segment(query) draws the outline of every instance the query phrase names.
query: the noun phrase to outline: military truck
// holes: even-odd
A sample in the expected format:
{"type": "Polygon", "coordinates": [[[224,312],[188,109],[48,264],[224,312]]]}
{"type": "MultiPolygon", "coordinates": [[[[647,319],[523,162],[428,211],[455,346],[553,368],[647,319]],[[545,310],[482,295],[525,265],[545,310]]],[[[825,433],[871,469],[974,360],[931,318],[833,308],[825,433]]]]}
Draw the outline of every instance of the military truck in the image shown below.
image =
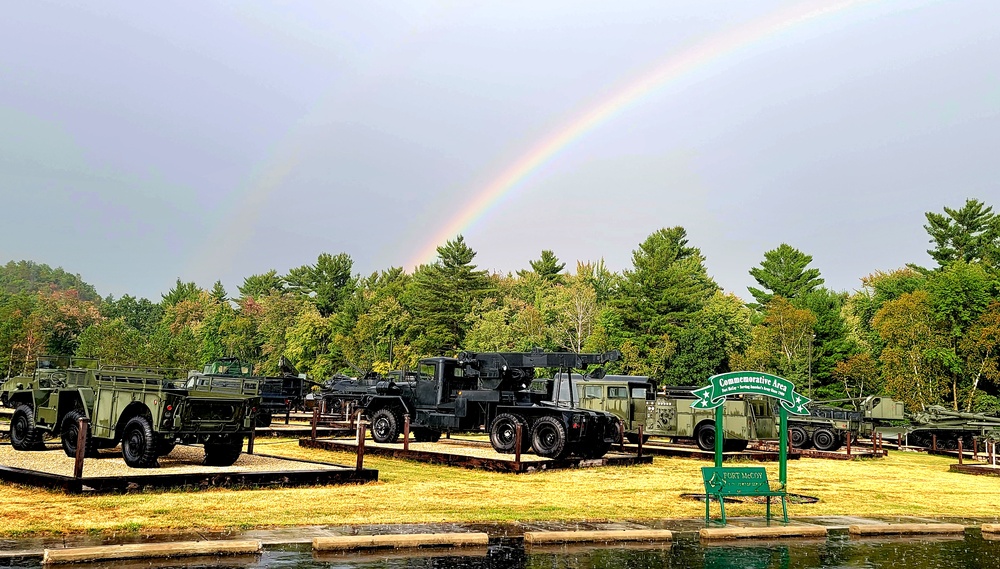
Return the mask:
{"type": "Polygon", "coordinates": [[[271,425],[274,415],[284,413],[302,407],[306,396],[314,385],[319,385],[297,371],[293,364],[284,357],[280,358],[279,368],[281,375],[275,377],[255,376],[250,365],[244,365],[238,357],[223,357],[206,364],[201,373],[206,376],[214,376],[253,379],[259,383],[261,401],[256,417],[256,427],[267,427],[271,425]]]}
{"type": "Polygon", "coordinates": [[[0,388],[0,403],[15,409],[10,426],[10,441],[14,449],[23,451],[44,449],[43,436],[59,436],[67,456],[75,456],[79,432],[79,420],[84,417],[90,419],[84,455],[94,457],[100,448],[111,448],[121,443],[123,458],[128,466],[136,468],[155,467],[158,457],[168,454],[178,442],[204,444],[206,466],[229,466],[241,455],[245,435],[249,434],[259,402],[259,385],[258,381],[205,376],[194,372],[185,379],[179,370],[134,366],[102,365],[97,359],[56,356],[41,356],[33,373],[9,379],[0,388]]]}
{"type": "Polygon", "coordinates": [[[565,406],[553,401],[543,401],[528,389],[535,376],[535,368],[556,368],[567,372],[618,359],[619,353],[593,354],[546,352],[537,349],[531,352],[460,353],[457,358],[435,357],[420,360],[416,373],[402,374],[399,381],[387,379],[365,388],[357,403],[371,423],[372,438],[380,443],[395,442],[401,433],[405,414],[409,415],[412,434],[417,441],[437,441],[443,432],[487,431],[492,446],[497,452],[510,454],[517,450],[516,433],[519,424],[522,434],[520,450],[551,458],[561,458],[571,454],[586,458],[597,458],[607,453],[615,441],[619,420],[611,413],[565,406]]]}
{"type": "MultiPolygon", "coordinates": [[[[635,443],[639,442],[639,426],[643,426],[643,439],[653,436],[667,437],[680,442],[692,441],[702,450],[715,451],[715,410],[701,410],[690,408],[696,398],[692,393],[697,387],[666,387],[657,392],[654,383],[644,376],[607,375],[603,379],[572,374],[573,389],[569,388],[564,374],[557,376],[561,384],[561,400],[575,402],[582,408],[607,411],[616,415],[623,423],[626,440],[635,443]]],[[[775,439],[779,436],[774,402],[768,397],[745,396],[738,398],[729,398],[724,404],[723,430],[725,451],[743,451],[750,440],[775,439]]]]}
{"type": "Polygon", "coordinates": [[[813,447],[822,451],[837,451],[843,444],[849,432],[853,439],[870,437],[880,427],[887,428],[895,422],[907,420],[902,403],[891,398],[882,396],[871,396],[860,400],[848,399],[811,403],[807,407],[811,414],[800,416],[789,416],[788,420],[790,444],[795,448],[806,449],[813,447]],[[858,402],[857,410],[840,408],[831,403],[858,402]]]}

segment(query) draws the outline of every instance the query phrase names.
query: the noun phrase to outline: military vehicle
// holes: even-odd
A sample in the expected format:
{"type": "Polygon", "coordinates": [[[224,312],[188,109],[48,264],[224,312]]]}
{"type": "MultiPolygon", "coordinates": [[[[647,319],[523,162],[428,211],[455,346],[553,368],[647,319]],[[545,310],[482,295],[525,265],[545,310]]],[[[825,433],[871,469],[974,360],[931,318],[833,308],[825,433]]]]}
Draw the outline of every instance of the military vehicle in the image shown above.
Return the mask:
{"type": "Polygon", "coordinates": [[[0,388],[0,403],[15,409],[10,426],[11,446],[17,450],[44,450],[43,435],[59,436],[66,455],[75,457],[79,431],[79,419],[85,416],[90,421],[84,451],[86,456],[97,456],[98,448],[111,448],[120,443],[125,462],[129,467],[144,468],[156,466],[158,457],[168,454],[178,442],[204,444],[206,466],[227,466],[236,461],[242,451],[244,436],[249,434],[259,402],[259,383],[254,380],[237,380],[207,376],[193,372],[185,379],[179,370],[133,366],[103,365],[97,359],[56,356],[41,356],[33,373],[9,379],[0,388]]]}
{"type": "Polygon", "coordinates": [[[521,452],[532,450],[541,457],[560,458],[572,454],[587,458],[597,458],[607,453],[616,439],[618,420],[612,413],[565,406],[553,401],[543,401],[528,389],[535,376],[535,368],[580,369],[618,359],[619,353],[591,354],[536,351],[529,352],[482,353],[462,352],[457,358],[434,357],[421,360],[415,372],[379,381],[373,386],[364,386],[355,382],[343,385],[343,394],[355,397],[363,390],[356,403],[371,423],[372,438],[379,443],[395,442],[401,433],[405,413],[410,416],[411,431],[417,441],[435,441],[445,432],[486,430],[489,434],[492,447],[499,453],[515,453],[517,425],[522,428],[521,452]]]}
{"type": "MultiPolygon", "coordinates": [[[[573,390],[568,387],[565,375],[559,374],[561,401],[574,401],[582,408],[607,411],[616,415],[622,422],[627,440],[636,444],[639,439],[639,426],[643,426],[643,439],[653,436],[669,437],[680,442],[693,441],[702,450],[715,451],[715,410],[701,410],[690,408],[696,398],[692,393],[697,387],[666,387],[658,392],[648,377],[611,375],[600,378],[572,375],[573,390]]],[[[743,451],[750,440],[775,439],[779,436],[774,403],[770,398],[759,396],[744,396],[739,398],[730,398],[724,404],[723,430],[725,451],[743,451]]]]}
{"type": "Polygon", "coordinates": [[[861,400],[849,399],[810,403],[807,407],[811,414],[807,416],[789,416],[788,421],[790,442],[793,448],[806,449],[813,447],[823,451],[836,451],[843,445],[848,433],[854,438],[870,438],[878,427],[887,427],[895,422],[906,420],[902,402],[883,396],[871,396],[861,400]],[[839,402],[843,403],[859,401],[858,410],[845,409],[829,404],[839,402]]]}
{"type": "Polygon", "coordinates": [[[238,357],[223,357],[205,365],[202,374],[208,376],[235,377],[255,380],[259,383],[261,402],[256,417],[256,427],[267,427],[271,425],[274,414],[282,414],[301,407],[312,386],[318,384],[302,374],[285,358],[281,357],[279,366],[281,375],[277,377],[254,376],[251,366],[242,364],[238,357]]]}
{"type": "Polygon", "coordinates": [[[1000,440],[1000,416],[978,413],[958,412],[938,405],[928,406],[926,410],[908,415],[910,423],[905,432],[907,443],[911,445],[930,447],[933,440],[937,447],[944,449],[956,449],[960,438],[963,443],[963,448],[972,448],[974,437],[980,440],[1000,440]]]}

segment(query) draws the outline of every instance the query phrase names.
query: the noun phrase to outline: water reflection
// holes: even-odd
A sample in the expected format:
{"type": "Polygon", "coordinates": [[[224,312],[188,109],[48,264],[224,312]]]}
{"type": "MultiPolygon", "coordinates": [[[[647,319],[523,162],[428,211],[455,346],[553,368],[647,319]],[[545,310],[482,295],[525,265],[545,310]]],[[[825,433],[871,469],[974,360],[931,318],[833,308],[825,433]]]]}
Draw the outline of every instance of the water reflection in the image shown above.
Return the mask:
{"type": "MultiPolygon", "coordinates": [[[[1000,541],[983,540],[977,533],[962,536],[946,537],[855,539],[839,536],[824,540],[790,540],[779,542],[741,542],[721,544],[706,544],[693,539],[682,539],[672,544],[584,545],[533,547],[524,548],[520,540],[501,540],[492,542],[488,548],[426,550],[314,555],[308,544],[270,549],[260,556],[247,558],[176,560],[166,563],[161,560],[129,563],[128,569],[155,567],[269,569],[445,569],[460,568],[483,569],[650,569],[673,568],[718,569],[997,569],[1000,565],[1000,541]]],[[[0,567],[41,568],[39,560],[0,560],[0,567]]],[[[103,567],[124,569],[124,565],[120,562],[103,565],[89,565],[88,569],[103,567]]]]}

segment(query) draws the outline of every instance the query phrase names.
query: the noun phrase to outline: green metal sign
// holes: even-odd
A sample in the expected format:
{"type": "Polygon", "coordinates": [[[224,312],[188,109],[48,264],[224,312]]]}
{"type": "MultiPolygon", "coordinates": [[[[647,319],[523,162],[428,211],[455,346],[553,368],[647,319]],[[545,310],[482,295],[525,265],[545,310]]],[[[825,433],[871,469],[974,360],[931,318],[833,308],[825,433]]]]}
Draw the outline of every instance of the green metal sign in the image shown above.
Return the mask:
{"type": "Polygon", "coordinates": [[[804,407],[811,400],[794,391],[794,385],[789,380],[766,373],[750,371],[737,371],[713,376],[709,379],[710,385],[693,391],[697,399],[690,407],[697,409],[713,409],[723,404],[727,396],[736,395],[761,395],[775,398],[780,401],[782,408],[795,415],[808,415],[809,411],[804,407]]]}

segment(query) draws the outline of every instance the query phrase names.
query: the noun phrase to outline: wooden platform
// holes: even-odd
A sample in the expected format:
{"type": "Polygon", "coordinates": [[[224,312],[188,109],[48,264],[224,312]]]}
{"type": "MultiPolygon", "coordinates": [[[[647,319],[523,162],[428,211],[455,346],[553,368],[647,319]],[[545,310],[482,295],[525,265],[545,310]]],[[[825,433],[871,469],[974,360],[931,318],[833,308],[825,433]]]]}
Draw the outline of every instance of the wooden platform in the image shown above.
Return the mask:
{"type": "MultiPolygon", "coordinates": [[[[881,458],[885,455],[885,451],[880,452],[876,452],[870,447],[859,447],[852,444],[851,453],[847,453],[846,447],[842,447],[836,451],[822,451],[814,449],[802,449],[792,448],[788,453],[788,459],[793,460],[802,457],[827,459],[836,460],[852,460],[858,458],[881,458]]],[[[756,443],[752,448],[760,450],[769,450],[775,452],[778,450],[776,444],[760,443],[756,443]]]]}
{"type": "MultiPolygon", "coordinates": [[[[613,452],[596,459],[585,459],[573,457],[558,460],[539,457],[533,454],[521,454],[521,462],[516,462],[514,454],[498,454],[486,443],[454,439],[445,439],[435,443],[410,443],[409,450],[404,450],[403,443],[385,444],[366,441],[364,452],[368,454],[496,472],[524,473],[547,470],[609,466],[626,466],[652,463],[652,456],[638,456],[613,452]]],[[[357,452],[357,445],[354,439],[313,439],[305,438],[299,441],[300,446],[334,451],[357,452]]]]}
{"type": "Polygon", "coordinates": [[[1000,466],[994,466],[990,464],[974,464],[962,464],[964,465],[953,464],[949,467],[949,471],[967,474],[991,476],[1000,477],[1000,466]]]}
{"type": "Polygon", "coordinates": [[[327,463],[298,460],[262,454],[249,455],[245,453],[230,467],[210,467],[201,465],[203,454],[201,447],[180,445],[168,455],[159,459],[160,467],[147,469],[130,468],[125,464],[120,452],[102,452],[100,458],[85,459],[82,479],[73,478],[72,473],[74,460],[50,443],[45,451],[16,451],[8,444],[0,445],[0,480],[33,486],[61,489],[70,493],[93,492],[117,492],[136,491],[145,489],[182,487],[192,489],[220,487],[324,485],[328,484],[359,483],[378,480],[378,471],[327,463]]]}
{"type": "MultiPolygon", "coordinates": [[[[710,461],[714,460],[714,452],[702,450],[696,446],[677,444],[651,440],[642,445],[642,455],[651,455],[701,459],[710,461]]],[[[776,449],[767,449],[749,448],[743,451],[723,453],[723,461],[742,461],[775,462],[779,460],[779,454],[776,449]]],[[[636,454],[639,446],[632,444],[625,444],[624,449],[627,453],[636,454]]],[[[794,461],[800,457],[790,453],[787,458],[794,461]]],[[[617,450],[616,446],[613,450],[617,450]]]]}

